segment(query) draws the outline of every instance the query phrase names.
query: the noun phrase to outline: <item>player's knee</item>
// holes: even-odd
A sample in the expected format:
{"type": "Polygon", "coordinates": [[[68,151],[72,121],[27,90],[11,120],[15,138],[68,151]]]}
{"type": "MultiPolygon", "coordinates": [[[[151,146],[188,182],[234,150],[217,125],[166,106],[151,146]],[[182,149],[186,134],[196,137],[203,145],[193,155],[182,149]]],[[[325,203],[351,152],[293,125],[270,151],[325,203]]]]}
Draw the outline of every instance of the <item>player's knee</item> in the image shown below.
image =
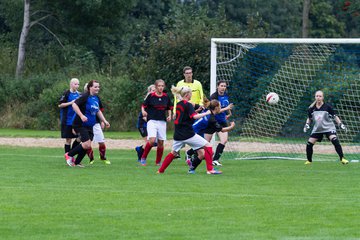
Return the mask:
{"type": "Polygon", "coordinates": [[[309,140],[307,143],[307,148],[310,149],[308,148],[312,149],[314,145],[314,143],[311,143],[309,140]]]}
{"type": "Polygon", "coordinates": [[[85,141],[87,142],[83,142],[82,145],[83,149],[85,149],[86,150],[91,148],[91,141],[85,141]]]}
{"type": "Polygon", "coordinates": [[[340,143],[337,137],[335,137],[331,139],[332,144],[335,146],[341,145],[340,144],[340,143]]]}

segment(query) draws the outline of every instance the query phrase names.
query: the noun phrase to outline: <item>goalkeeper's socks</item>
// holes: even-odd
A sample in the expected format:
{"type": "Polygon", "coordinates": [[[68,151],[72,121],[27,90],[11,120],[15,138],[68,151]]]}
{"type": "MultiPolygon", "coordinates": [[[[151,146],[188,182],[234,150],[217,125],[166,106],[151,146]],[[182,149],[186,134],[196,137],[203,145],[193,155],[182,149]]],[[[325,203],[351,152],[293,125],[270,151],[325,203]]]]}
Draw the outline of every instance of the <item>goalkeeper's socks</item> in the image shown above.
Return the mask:
{"type": "Polygon", "coordinates": [[[213,159],[218,161],[220,158],[222,154],[225,147],[225,145],[220,143],[217,145],[217,146],[214,157],[213,159]]]}
{"type": "Polygon", "coordinates": [[[344,156],[343,151],[339,141],[337,137],[334,137],[331,141],[332,143],[335,147],[335,149],[341,160],[344,156]]]}
{"type": "Polygon", "coordinates": [[[307,144],[306,148],[307,160],[310,162],[312,162],[313,148],[314,144],[308,141],[307,144]]]}

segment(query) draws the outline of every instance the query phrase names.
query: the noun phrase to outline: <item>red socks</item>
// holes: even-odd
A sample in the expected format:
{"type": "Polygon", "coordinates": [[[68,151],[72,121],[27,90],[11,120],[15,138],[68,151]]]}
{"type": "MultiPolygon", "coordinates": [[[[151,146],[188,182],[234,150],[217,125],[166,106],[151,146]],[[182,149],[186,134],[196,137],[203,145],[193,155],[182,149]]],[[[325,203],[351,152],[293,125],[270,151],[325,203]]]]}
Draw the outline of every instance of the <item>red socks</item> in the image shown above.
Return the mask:
{"type": "Polygon", "coordinates": [[[163,173],[166,169],[171,163],[175,157],[171,152],[165,157],[165,158],[161,166],[158,171],[161,173],[163,173]]]}
{"type": "Polygon", "coordinates": [[[141,159],[146,159],[148,154],[149,154],[150,151],[152,147],[148,141],[145,146],[144,151],[141,157],[141,159]]]}
{"type": "Polygon", "coordinates": [[[156,164],[159,164],[161,161],[163,155],[164,147],[159,147],[158,145],[157,149],[156,160],[156,164]]]}
{"type": "Polygon", "coordinates": [[[94,160],[94,155],[93,150],[90,146],[90,148],[86,150],[88,151],[86,152],[90,160],[94,160]]]}
{"type": "Polygon", "coordinates": [[[105,157],[106,149],[106,145],[104,144],[99,144],[99,149],[100,159],[102,160],[106,160],[106,155],[105,157]]]}
{"type": "Polygon", "coordinates": [[[207,171],[209,171],[213,170],[212,161],[213,152],[212,147],[204,147],[205,153],[205,159],[206,163],[207,171]]]}

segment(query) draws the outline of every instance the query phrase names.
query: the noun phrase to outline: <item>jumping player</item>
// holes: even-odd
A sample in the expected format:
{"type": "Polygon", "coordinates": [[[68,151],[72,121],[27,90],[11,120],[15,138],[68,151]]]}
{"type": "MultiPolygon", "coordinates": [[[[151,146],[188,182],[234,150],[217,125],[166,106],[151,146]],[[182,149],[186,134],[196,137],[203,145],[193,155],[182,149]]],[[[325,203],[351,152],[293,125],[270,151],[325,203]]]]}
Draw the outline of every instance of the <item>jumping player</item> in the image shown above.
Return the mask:
{"type": "Polygon", "coordinates": [[[312,121],[314,121],[314,125],[309,139],[308,140],[306,148],[307,160],[304,164],[308,165],[312,163],[313,147],[317,141],[321,142],[324,134],[331,142],[333,144],[342,164],[348,164],[349,161],[345,159],[342,148],[336,134],[336,128],[334,123],[334,119],[340,129],[347,131],[347,129],[330,105],[324,102],[324,95],[322,91],[317,91],[315,94],[315,101],[309,106],[308,113],[308,117],[305,124],[304,128],[304,132],[310,129],[310,125],[312,121]]]}
{"type": "Polygon", "coordinates": [[[91,142],[94,136],[93,131],[93,127],[96,122],[96,115],[104,123],[106,127],[110,127],[110,124],[109,124],[100,110],[100,98],[97,96],[99,92],[100,88],[99,83],[95,80],[91,80],[86,87],[88,91],[79,97],[72,105],[73,108],[77,115],[76,114],[75,118],[73,122],[73,127],[76,133],[80,135],[81,143],[76,147],[70,150],[65,156],[66,163],[70,166],[75,166],[84,167],[81,165],[81,161],[86,154],[87,149],[91,148],[91,142]],[[74,159],[74,155],[78,155],[75,162],[74,159]]]}
{"type": "Polygon", "coordinates": [[[146,166],[146,159],[151,149],[154,145],[157,139],[157,149],[155,165],[160,165],[163,153],[164,147],[164,142],[166,139],[166,123],[171,120],[172,103],[168,95],[163,92],[165,87],[165,82],[161,79],[155,80],[155,91],[147,96],[143,103],[141,108],[143,117],[147,122],[147,130],[148,134],[147,141],[140,162],[142,166],[146,166]]]}
{"type": "MultiPolygon", "coordinates": [[[[71,147],[71,142],[73,138],[77,138],[77,137],[72,131],[72,123],[74,118],[76,114],[73,109],[72,105],[76,99],[81,95],[78,91],[79,85],[79,80],[76,78],[72,78],[70,81],[70,89],[65,91],[61,97],[60,98],[58,107],[60,108],[61,133],[61,138],[65,138],[65,142],[64,147],[65,153],[70,151],[71,147]]],[[[79,143],[80,142],[75,140],[73,143],[73,147],[76,147],[79,143]]]]}
{"type": "Polygon", "coordinates": [[[192,127],[194,120],[199,119],[210,114],[212,112],[208,111],[198,114],[195,111],[193,105],[189,101],[192,95],[192,90],[188,87],[174,87],[174,85],[171,89],[172,93],[182,99],[176,106],[176,117],[174,122],[175,126],[173,146],[171,152],[165,157],[164,161],[159,169],[157,173],[163,173],[166,169],[171,163],[175,157],[183,147],[187,144],[192,148],[197,151],[200,160],[201,159],[205,158],[207,171],[207,174],[221,174],[222,172],[213,169],[212,162],[212,157],[213,153],[211,144],[203,138],[194,132],[192,127]]]}
{"type": "MultiPolygon", "coordinates": [[[[210,96],[210,100],[211,100],[215,99],[219,101],[221,105],[221,108],[227,107],[230,103],[229,101],[229,97],[226,90],[227,89],[227,85],[226,81],[222,80],[221,80],[217,82],[217,91],[210,96]]],[[[228,132],[220,132],[217,132],[220,141],[216,149],[213,161],[213,165],[216,166],[221,166],[220,158],[224,150],[226,144],[228,140],[228,132]]],[[[226,127],[228,126],[228,121],[227,123],[228,118],[232,115],[231,110],[230,110],[219,113],[215,117],[216,119],[221,126],[226,127]]]]}

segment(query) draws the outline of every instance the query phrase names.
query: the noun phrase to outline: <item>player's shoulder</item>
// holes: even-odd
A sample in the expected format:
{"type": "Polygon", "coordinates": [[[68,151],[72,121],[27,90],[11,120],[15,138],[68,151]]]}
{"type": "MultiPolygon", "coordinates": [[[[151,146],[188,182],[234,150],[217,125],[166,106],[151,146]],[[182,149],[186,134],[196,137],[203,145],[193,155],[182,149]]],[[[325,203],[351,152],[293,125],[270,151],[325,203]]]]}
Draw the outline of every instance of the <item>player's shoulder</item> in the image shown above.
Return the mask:
{"type": "Polygon", "coordinates": [[[210,100],[216,99],[217,101],[218,97],[218,92],[217,91],[215,92],[212,94],[211,93],[210,100]]]}
{"type": "Polygon", "coordinates": [[[193,81],[194,86],[195,85],[202,86],[201,82],[195,79],[193,81]]]}

